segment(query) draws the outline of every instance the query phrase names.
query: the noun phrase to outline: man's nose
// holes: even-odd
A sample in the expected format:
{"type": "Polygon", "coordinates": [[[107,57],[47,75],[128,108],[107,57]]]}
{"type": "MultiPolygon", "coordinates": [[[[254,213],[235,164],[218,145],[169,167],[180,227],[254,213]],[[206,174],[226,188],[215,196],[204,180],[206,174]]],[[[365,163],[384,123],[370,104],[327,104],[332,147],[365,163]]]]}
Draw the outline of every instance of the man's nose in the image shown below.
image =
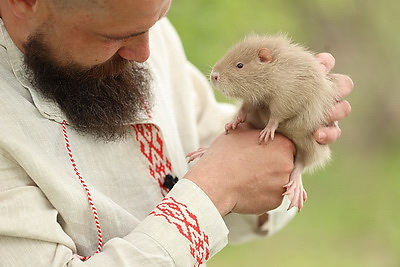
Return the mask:
{"type": "Polygon", "coordinates": [[[118,51],[118,53],[121,57],[125,59],[130,60],[141,63],[146,61],[149,57],[150,56],[149,39],[149,33],[147,32],[139,36],[136,36],[123,42],[123,43],[118,51]]]}

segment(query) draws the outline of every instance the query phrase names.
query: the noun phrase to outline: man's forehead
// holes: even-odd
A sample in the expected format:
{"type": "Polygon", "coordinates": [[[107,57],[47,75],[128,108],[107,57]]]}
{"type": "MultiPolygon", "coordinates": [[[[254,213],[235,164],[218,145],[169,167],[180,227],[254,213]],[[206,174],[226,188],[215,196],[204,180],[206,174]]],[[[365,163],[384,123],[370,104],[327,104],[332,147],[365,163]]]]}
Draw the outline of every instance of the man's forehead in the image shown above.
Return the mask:
{"type": "MultiPolygon", "coordinates": [[[[156,21],[165,16],[170,6],[171,0],[94,0],[97,1],[101,1],[102,8],[96,11],[86,9],[82,10],[80,18],[95,25],[102,25],[103,29],[112,28],[123,34],[125,28],[130,29],[127,33],[131,33],[132,28],[138,32],[148,30],[156,21]]],[[[85,0],[90,1],[92,0],[85,0]]]]}

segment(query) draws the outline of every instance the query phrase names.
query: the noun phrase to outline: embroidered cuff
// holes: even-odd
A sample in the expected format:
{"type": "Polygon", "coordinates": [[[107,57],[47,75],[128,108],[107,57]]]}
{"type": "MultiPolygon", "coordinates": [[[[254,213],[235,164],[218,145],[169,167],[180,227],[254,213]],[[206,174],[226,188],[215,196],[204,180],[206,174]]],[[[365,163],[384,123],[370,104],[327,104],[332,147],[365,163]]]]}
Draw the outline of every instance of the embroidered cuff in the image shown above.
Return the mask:
{"type": "Polygon", "coordinates": [[[224,247],[227,243],[228,230],[222,218],[213,203],[208,197],[199,187],[189,180],[181,179],[170,192],[156,207],[149,215],[135,230],[135,232],[141,232],[146,234],[152,238],[157,242],[168,252],[175,262],[176,266],[200,266],[204,263],[224,247]]]}

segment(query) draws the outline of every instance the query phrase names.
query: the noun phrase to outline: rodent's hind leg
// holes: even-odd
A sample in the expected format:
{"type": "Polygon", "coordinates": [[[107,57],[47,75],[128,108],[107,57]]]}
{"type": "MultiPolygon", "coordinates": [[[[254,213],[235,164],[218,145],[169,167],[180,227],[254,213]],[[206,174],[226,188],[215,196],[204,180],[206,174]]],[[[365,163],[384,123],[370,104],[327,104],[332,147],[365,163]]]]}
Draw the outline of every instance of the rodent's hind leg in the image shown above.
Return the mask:
{"type": "Polygon", "coordinates": [[[283,195],[287,195],[291,203],[288,209],[288,210],[294,207],[297,207],[299,212],[301,210],[304,204],[304,203],[307,199],[307,194],[305,190],[304,189],[302,182],[302,173],[304,169],[304,168],[303,164],[298,162],[299,161],[295,161],[295,165],[293,170],[291,174],[290,175],[288,184],[285,185],[286,191],[283,195]]]}
{"type": "Polygon", "coordinates": [[[265,143],[267,143],[269,139],[273,140],[274,138],[275,132],[279,125],[279,121],[275,119],[270,118],[267,124],[264,129],[260,132],[259,141],[260,144],[264,142],[265,143]]]}

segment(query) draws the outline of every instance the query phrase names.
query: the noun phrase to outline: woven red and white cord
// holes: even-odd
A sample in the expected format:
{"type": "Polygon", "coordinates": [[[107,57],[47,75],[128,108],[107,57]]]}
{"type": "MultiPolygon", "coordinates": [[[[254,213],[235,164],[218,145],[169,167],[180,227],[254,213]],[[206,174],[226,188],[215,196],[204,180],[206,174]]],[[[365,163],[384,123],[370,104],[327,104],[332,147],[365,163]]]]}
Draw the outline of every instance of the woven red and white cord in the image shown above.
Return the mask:
{"type": "MultiPolygon", "coordinates": [[[[73,156],[67,131],[67,122],[64,120],[62,123],[62,129],[65,142],[65,144],[71,164],[75,173],[79,180],[87,195],[88,202],[92,211],[94,217],[94,221],[97,229],[98,242],[97,249],[95,253],[96,254],[100,252],[102,248],[103,244],[103,240],[101,227],[98,215],[96,206],[95,205],[89,189],[85,181],[80,174],[73,156]]],[[[84,261],[90,258],[92,256],[79,256],[82,261],[84,261]]]]}

